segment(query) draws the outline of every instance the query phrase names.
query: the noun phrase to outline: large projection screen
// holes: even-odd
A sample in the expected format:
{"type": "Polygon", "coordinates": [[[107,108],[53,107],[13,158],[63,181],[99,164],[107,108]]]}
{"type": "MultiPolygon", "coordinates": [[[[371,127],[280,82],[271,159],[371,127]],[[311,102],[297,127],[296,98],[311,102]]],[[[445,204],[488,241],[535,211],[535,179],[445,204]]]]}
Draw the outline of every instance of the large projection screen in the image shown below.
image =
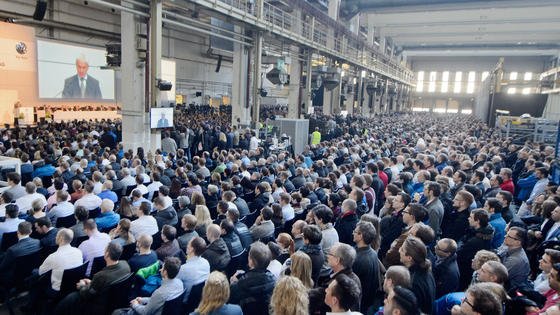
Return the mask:
{"type": "Polygon", "coordinates": [[[38,77],[39,99],[57,99],[103,101],[113,101],[115,98],[115,76],[113,70],[104,70],[100,68],[106,64],[106,50],[102,49],[58,43],[50,41],[37,40],[38,60],[38,77]]]}

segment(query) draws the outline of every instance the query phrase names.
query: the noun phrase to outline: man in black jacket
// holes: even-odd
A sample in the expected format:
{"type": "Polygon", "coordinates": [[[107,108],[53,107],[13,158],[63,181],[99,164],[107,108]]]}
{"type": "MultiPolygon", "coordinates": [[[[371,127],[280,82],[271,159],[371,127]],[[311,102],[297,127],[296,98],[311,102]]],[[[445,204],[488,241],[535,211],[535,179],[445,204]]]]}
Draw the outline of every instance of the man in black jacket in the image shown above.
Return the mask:
{"type": "Polygon", "coordinates": [[[354,240],[356,244],[356,258],[352,267],[353,270],[360,280],[362,289],[362,296],[360,309],[362,313],[366,314],[370,306],[372,306],[377,292],[379,288],[379,261],[376,253],[370,245],[376,237],[376,230],[372,223],[368,222],[359,222],[356,227],[353,234],[354,240]]]}
{"type": "Polygon", "coordinates": [[[241,242],[244,249],[248,250],[253,241],[252,235],[248,227],[243,223],[239,221],[239,211],[234,208],[229,208],[226,215],[228,219],[233,223],[235,228],[235,232],[239,238],[241,242]]]}
{"type": "Polygon", "coordinates": [[[459,243],[457,253],[457,261],[460,273],[460,284],[459,289],[462,290],[466,289],[471,282],[472,275],[473,271],[471,266],[471,262],[477,252],[482,249],[489,250],[492,248],[492,242],[494,230],[489,223],[489,216],[487,211],[482,209],[472,210],[468,219],[470,228],[459,243]]]}
{"type": "Polygon", "coordinates": [[[211,271],[219,270],[217,271],[225,271],[231,259],[231,257],[227,245],[224,240],[220,237],[221,233],[221,230],[219,226],[215,224],[212,224],[207,227],[207,237],[210,244],[208,246],[204,252],[201,256],[209,261],[211,271]]]}
{"type": "Polygon", "coordinates": [[[173,206],[170,206],[164,209],[165,203],[164,198],[158,196],[154,202],[154,206],[157,211],[153,216],[156,220],[158,225],[158,229],[161,230],[164,225],[168,225],[175,226],[177,225],[178,221],[177,213],[173,206]]]}
{"type": "Polygon", "coordinates": [[[249,204],[249,208],[251,212],[258,211],[259,211],[270,203],[270,199],[269,198],[270,194],[266,191],[266,186],[264,183],[260,183],[256,186],[255,191],[255,197],[254,201],[249,204]]]}
{"type": "Polygon", "coordinates": [[[351,199],[346,199],[342,204],[341,210],[341,214],[339,218],[335,224],[335,229],[337,230],[340,242],[347,244],[353,245],[353,239],[352,234],[355,227],[358,221],[358,218],[356,214],[357,205],[355,201],[351,199]]]}
{"type": "Polygon", "coordinates": [[[223,219],[220,224],[221,230],[222,238],[225,242],[228,248],[231,257],[235,257],[242,253],[244,249],[241,242],[239,237],[235,232],[235,228],[234,223],[227,219],[223,219]]]}
{"type": "Polygon", "coordinates": [[[231,284],[230,291],[231,293],[229,303],[240,305],[244,314],[268,314],[268,307],[275,283],[275,277],[267,269],[271,259],[271,254],[268,246],[260,242],[253,243],[249,252],[248,261],[249,270],[245,273],[236,273],[230,280],[231,284]]]}
{"type": "Polygon", "coordinates": [[[433,273],[436,284],[436,299],[446,294],[457,291],[459,287],[459,271],[457,263],[457,256],[456,252],[457,248],[457,244],[453,239],[445,238],[437,242],[435,247],[435,251],[437,258],[433,268],[433,273]]]}
{"type": "Polygon", "coordinates": [[[453,199],[453,204],[454,210],[450,213],[445,213],[442,224],[442,236],[445,238],[451,238],[458,242],[466,233],[469,227],[468,219],[470,214],[469,207],[474,202],[474,196],[470,193],[464,190],[460,190],[453,199]]]}
{"type": "Polygon", "coordinates": [[[12,283],[14,274],[15,266],[14,261],[19,257],[37,253],[41,248],[39,240],[34,239],[29,237],[31,233],[32,229],[31,223],[25,221],[19,223],[17,232],[18,242],[10,247],[8,249],[2,258],[0,264],[0,285],[3,287],[7,287],[12,283]]]}
{"type": "Polygon", "coordinates": [[[381,238],[381,243],[379,251],[380,260],[381,258],[382,260],[389,249],[393,241],[398,238],[402,231],[405,226],[406,226],[402,218],[403,214],[403,210],[407,207],[411,200],[410,196],[404,192],[400,192],[395,198],[393,204],[394,209],[393,213],[382,218],[380,222],[381,238]]]}

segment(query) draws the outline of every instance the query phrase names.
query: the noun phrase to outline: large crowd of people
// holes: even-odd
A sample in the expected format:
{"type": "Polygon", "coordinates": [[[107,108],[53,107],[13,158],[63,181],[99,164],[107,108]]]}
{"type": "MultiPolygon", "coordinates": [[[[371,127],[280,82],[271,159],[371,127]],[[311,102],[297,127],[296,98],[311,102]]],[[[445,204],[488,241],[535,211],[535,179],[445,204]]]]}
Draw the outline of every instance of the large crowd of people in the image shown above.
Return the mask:
{"type": "Polygon", "coordinates": [[[174,127],[162,132],[162,148],[154,152],[124,149],[120,121],[78,121],[40,124],[35,127],[1,130],[1,155],[22,159],[21,173],[1,170],[9,187],[0,196],[0,292],[30,290],[22,311],[28,314],[152,314],[415,314],[559,314],[560,294],[560,189],[548,178],[555,159],[553,146],[501,138],[500,134],[470,115],[391,114],[372,117],[311,115],[309,119],[324,134],[320,142],[295,155],[285,151],[267,154],[257,132],[230,127],[231,112],[195,108],[175,114],[174,127]]]}

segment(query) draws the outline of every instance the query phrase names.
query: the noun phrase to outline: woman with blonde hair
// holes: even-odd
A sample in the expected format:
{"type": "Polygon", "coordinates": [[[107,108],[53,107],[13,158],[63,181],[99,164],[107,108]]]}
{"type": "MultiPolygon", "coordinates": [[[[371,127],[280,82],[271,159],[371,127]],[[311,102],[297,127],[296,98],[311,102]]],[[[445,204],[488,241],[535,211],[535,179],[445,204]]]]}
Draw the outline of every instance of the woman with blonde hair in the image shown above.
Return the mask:
{"type": "Polygon", "coordinates": [[[305,253],[301,251],[298,251],[291,255],[291,264],[289,274],[290,275],[299,279],[303,284],[306,288],[310,289],[314,286],[312,278],[312,265],[311,258],[305,253]]]}
{"type": "Polygon", "coordinates": [[[290,255],[294,253],[294,247],[295,245],[293,239],[291,235],[287,233],[280,233],[276,239],[276,243],[280,246],[281,250],[280,256],[276,258],[282,265],[290,256],[290,255]]]}
{"type": "Polygon", "coordinates": [[[291,276],[287,276],[280,278],[275,287],[271,298],[270,309],[270,313],[274,315],[308,315],[309,300],[307,290],[308,290],[298,278],[291,276]]]}
{"type": "Polygon", "coordinates": [[[197,205],[195,209],[195,216],[197,220],[197,223],[195,227],[195,231],[197,232],[200,237],[206,238],[206,228],[212,224],[213,222],[208,208],[204,205],[197,205]]]}
{"type": "Polygon", "coordinates": [[[193,315],[244,315],[239,305],[231,304],[226,304],[230,296],[230,286],[226,276],[222,273],[214,270],[209,276],[204,286],[200,303],[195,311],[190,314],[193,315]]]}

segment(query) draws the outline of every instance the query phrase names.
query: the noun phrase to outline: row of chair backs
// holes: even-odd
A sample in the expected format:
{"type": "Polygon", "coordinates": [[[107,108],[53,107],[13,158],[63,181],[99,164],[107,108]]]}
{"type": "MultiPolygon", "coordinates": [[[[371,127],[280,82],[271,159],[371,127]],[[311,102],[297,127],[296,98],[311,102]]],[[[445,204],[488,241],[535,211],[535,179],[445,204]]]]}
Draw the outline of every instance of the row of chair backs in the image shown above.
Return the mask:
{"type": "Polygon", "coordinates": [[[18,242],[18,239],[17,232],[10,232],[8,233],[4,233],[2,237],[2,241],[0,245],[0,251],[4,252],[10,247],[18,242]]]}
{"type": "Polygon", "coordinates": [[[56,227],[59,228],[69,228],[76,224],[76,219],[73,213],[72,215],[71,215],[64,217],[57,218],[56,223],[56,227]]]}

